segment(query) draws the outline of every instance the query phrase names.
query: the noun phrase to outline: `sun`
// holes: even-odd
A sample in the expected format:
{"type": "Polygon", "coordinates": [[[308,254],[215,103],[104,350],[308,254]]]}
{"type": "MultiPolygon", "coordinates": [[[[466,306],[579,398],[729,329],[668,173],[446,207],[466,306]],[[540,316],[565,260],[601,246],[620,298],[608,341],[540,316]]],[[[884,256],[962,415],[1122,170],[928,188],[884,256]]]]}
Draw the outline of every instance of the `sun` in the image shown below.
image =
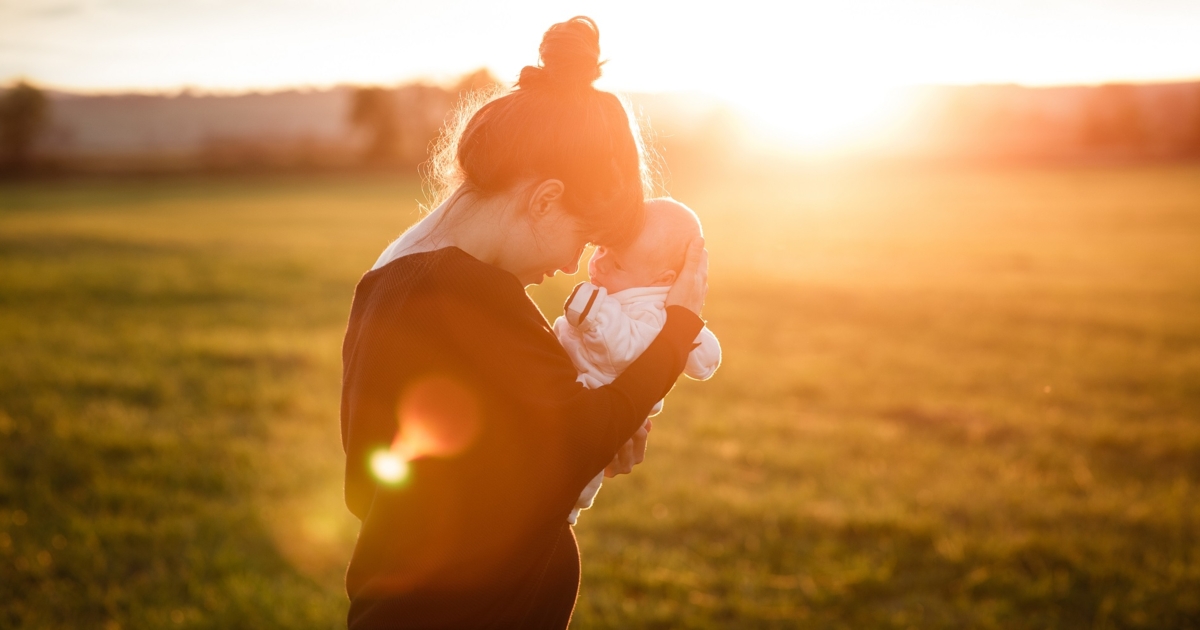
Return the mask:
{"type": "Polygon", "coordinates": [[[756,94],[731,94],[727,96],[752,124],[778,143],[809,151],[826,152],[849,149],[875,138],[899,112],[903,103],[900,90],[893,87],[846,83],[829,85],[814,84],[804,85],[799,84],[756,94]]]}

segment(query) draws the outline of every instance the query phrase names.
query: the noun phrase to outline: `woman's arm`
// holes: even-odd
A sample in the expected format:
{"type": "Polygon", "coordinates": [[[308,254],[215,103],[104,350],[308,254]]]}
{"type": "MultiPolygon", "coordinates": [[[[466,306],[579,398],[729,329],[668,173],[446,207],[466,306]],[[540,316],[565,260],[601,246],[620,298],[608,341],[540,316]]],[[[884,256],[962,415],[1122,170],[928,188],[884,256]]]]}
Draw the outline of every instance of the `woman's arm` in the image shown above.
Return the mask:
{"type": "Polygon", "coordinates": [[[684,373],[691,378],[702,381],[711,378],[720,365],[722,355],[719,341],[711,331],[706,326],[695,339],[696,348],[690,352],[684,373]]]}
{"type": "MultiPolygon", "coordinates": [[[[343,427],[347,453],[347,500],[361,518],[370,507],[375,488],[366,468],[372,450],[388,445],[396,434],[399,402],[411,384],[431,375],[449,375],[476,393],[486,420],[477,447],[462,455],[492,471],[497,464],[508,471],[492,478],[503,487],[525,486],[537,496],[563,495],[571,504],[596,471],[603,469],[639,429],[653,405],[667,393],[683,370],[692,341],[704,324],[695,313],[676,303],[668,307],[666,325],[644,353],[613,383],[593,390],[580,385],[572,362],[514,276],[469,257],[450,253],[413,285],[409,268],[379,270],[359,284],[347,336],[343,396],[343,427]]],[[[618,459],[632,466],[632,443],[618,459]]]]}
{"type": "MultiPolygon", "coordinates": [[[[696,314],[701,313],[707,292],[708,253],[704,246],[704,238],[696,238],[689,246],[681,273],[668,294],[667,306],[681,306],[696,314]]],[[[652,423],[648,418],[643,425],[621,448],[605,470],[605,474],[610,477],[631,472],[633,467],[644,460],[648,436],[652,423]]]]}
{"type": "Polygon", "coordinates": [[[704,323],[695,314],[677,305],[668,309],[667,323],[642,355],[609,385],[589,390],[577,381],[577,370],[532,303],[512,304],[506,309],[482,308],[492,301],[445,302],[441,317],[463,334],[455,336],[456,354],[477,367],[473,371],[486,376],[500,395],[527,411],[522,421],[535,425],[527,427],[563,449],[580,479],[580,487],[605,466],[640,427],[654,404],[666,395],[684,369],[693,341],[704,323]]]}

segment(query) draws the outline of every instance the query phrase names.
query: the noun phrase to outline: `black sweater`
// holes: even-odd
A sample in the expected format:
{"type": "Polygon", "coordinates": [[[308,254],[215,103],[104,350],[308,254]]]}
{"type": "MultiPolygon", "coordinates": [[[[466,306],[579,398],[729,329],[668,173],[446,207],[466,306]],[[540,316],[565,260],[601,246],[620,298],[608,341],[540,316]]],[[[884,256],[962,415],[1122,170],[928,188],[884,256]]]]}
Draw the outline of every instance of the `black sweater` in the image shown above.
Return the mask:
{"type": "Polygon", "coordinates": [[[576,381],[577,372],[545,320],[514,276],[452,247],[405,256],[364,275],[356,289],[343,348],[342,439],[347,458],[345,491],[348,507],[363,523],[347,576],[351,628],[528,627],[538,618],[567,619],[573,603],[551,596],[546,569],[576,498],[590,479],[610,461],[677,379],[703,322],[687,309],[669,306],[666,325],[644,354],[610,385],[589,391],[576,381]],[[448,419],[453,439],[448,450],[412,460],[405,481],[392,487],[375,481],[368,466],[371,454],[392,444],[401,425],[413,414],[448,419]],[[545,608],[566,606],[566,615],[546,615],[545,608]]]}

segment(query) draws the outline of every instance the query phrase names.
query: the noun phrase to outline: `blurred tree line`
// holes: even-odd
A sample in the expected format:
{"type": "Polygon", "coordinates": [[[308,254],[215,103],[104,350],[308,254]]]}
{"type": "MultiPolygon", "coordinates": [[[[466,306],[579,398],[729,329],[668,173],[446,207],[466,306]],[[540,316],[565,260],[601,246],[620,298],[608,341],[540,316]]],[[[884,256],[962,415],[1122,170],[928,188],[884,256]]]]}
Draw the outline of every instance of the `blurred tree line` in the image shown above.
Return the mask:
{"type": "Polygon", "coordinates": [[[1040,88],[1003,85],[944,88],[932,88],[924,106],[908,123],[914,138],[909,146],[923,147],[917,151],[955,157],[1038,159],[1073,158],[1192,159],[1200,157],[1200,82],[1169,84],[1117,84],[1040,88]]]}
{"type": "MultiPolygon", "coordinates": [[[[315,91],[301,90],[222,96],[183,92],[173,95],[132,94],[90,95],[45,92],[27,81],[18,81],[0,91],[0,171],[11,176],[50,171],[112,172],[326,170],[379,169],[414,173],[460,100],[473,93],[501,91],[500,82],[484,68],[447,85],[416,83],[397,86],[344,87],[315,91]]],[[[898,134],[864,150],[889,156],[1039,160],[1078,159],[1200,159],[1200,81],[1191,83],[1030,88],[1004,85],[924,88],[921,104],[897,124],[898,134]]],[[[661,157],[659,171],[700,174],[737,162],[754,149],[755,136],[738,113],[719,101],[681,94],[633,95],[633,108],[650,123],[649,140],[661,157]]]]}
{"type": "Polygon", "coordinates": [[[0,91],[0,170],[9,175],[26,175],[41,172],[112,172],[314,170],[368,168],[412,171],[428,157],[428,151],[460,100],[474,93],[498,91],[502,84],[485,68],[464,75],[449,86],[418,83],[389,87],[353,87],[313,93],[297,92],[218,96],[198,96],[186,90],[176,95],[123,94],[92,96],[49,94],[23,79],[0,91]],[[329,121],[331,101],[345,103],[345,120],[329,121]]]}
{"type": "Polygon", "coordinates": [[[0,169],[9,172],[23,172],[29,170],[33,163],[33,152],[36,141],[49,122],[49,103],[45,94],[40,90],[26,81],[20,80],[0,95],[0,169]]]}
{"type": "Polygon", "coordinates": [[[485,68],[463,76],[455,85],[448,88],[433,85],[413,84],[393,88],[373,87],[360,87],[355,89],[349,114],[349,121],[362,139],[361,161],[367,164],[382,165],[415,166],[427,158],[429,150],[454,108],[460,101],[473,93],[494,91],[500,87],[500,82],[485,68]]]}

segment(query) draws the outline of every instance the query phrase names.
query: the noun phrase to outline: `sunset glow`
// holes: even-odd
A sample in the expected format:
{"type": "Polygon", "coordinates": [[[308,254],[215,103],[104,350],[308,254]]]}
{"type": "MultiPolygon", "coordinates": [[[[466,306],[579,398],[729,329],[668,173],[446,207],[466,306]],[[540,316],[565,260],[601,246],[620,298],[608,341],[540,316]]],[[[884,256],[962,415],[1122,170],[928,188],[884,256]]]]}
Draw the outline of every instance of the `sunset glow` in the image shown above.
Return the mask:
{"type": "Polygon", "coordinates": [[[574,14],[589,14],[600,23],[606,67],[601,87],[640,92],[695,91],[732,102],[761,123],[799,141],[817,145],[847,141],[878,123],[894,101],[889,95],[896,86],[919,84],[1018,83],[1034,85],[1182,79],[1200,76],[1200,3],[1158,1],[1150,8],[1133,0],[953,3],[943,1],[811,3],[785,7],[765,2],[738,2],[736,11],[688,10],[679,4],[624,1],[491,3],[474,0],[443,3],[315,0],[301,4],[262,0],[133,4],[91,0],[66,0],[49,5],[39,0],[13,0],[0,6],[0,80],[23,76],[52,87],[98,91],[202,89],[225,91],[355,83],[391,83],[413,79],[444,80],[483,65],[505,80],[512,80],[523,65],[535,62],[537,42],[547,25],[574,14]]]}

